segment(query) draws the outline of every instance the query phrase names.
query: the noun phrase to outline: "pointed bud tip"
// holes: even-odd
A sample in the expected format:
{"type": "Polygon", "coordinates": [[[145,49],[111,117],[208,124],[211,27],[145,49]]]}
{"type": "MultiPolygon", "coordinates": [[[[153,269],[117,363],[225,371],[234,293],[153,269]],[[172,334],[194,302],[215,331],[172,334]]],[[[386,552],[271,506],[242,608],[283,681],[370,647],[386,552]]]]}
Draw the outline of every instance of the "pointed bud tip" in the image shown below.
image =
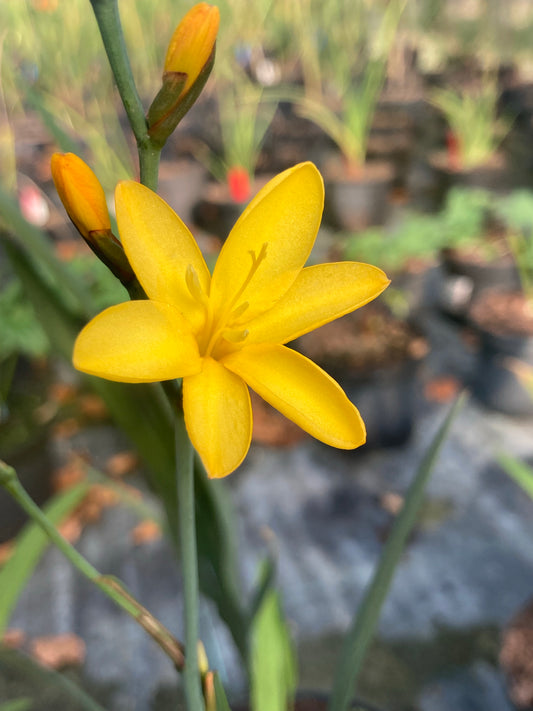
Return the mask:
{"type": "Polygon", "coordinates": [[[164,68],[164,72],[179,72],[187,75],[187,80],[182,90],[182,94],[186,93],[194,83],[212,55],[220,22],[220,15],[218,7],[202,2],[193,6],[183,18],[175,30],[168,47],[164,68]]]}

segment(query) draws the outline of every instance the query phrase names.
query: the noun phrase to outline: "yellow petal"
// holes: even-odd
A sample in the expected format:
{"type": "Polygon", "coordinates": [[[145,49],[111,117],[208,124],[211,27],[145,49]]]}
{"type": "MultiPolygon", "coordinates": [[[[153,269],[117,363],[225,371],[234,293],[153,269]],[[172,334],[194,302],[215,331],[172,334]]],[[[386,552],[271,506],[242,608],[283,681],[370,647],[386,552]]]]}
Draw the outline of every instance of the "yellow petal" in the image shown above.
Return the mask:
{"type": "Polygon", "coordinates": [[[110,307],[88,323],[79,334],[74,346],[73,363],[78,370],[110,380],[122,382],[154,382],[182,377],[200,371],[201,363],[196,342],[192,335],[189,324],[176,309],[165,304],[148,301],[133,301],[110,307]]]}
{"type": "Polygon", "coordinates": [[[342,262],[309,267],[302,270],[285,296],[270,310],[251,322],[245,323],[248,331],[247,343],[285,343],[291,340],[362,306],[378,296],[390,283],[384,272],[376,267],[362,263],[342,262]]]}
{"type": "Polygon", "coordinates": [[[243,460],[250,446],[252,426],[251,404],[248,389],[243,380],[229,371],[216,361],[210,358],[204,358],[202,373],[185,378],[183,382],[183,402],[186,426],[193,445],[199,454],[210,477],[215,478],[224,477],[236,469],[243,460]]]}
{"type": "Polygon", "coordinates": [[[196,332],[203,323],[205,312],[200,302],[192,296],[186,281],[187,268],[193,267],[203,292],[209,293],[210,274],[197,244],[187,227],[171,208],[155,193],[144,186],[133,181],[123,181],[117,185],[115,196],[117,220],[123,246],[134,271],[149,297],[157,301],[174,305],[187,317],[196,332]]]}
{"type": "Polygon", "coordinates": [[[104,191],[95,174],[84,161],[73,153],[60,154],[55,152],[51,159],[51,171],[57,192],[71,220],[82,235],[87,238],[90,231],[105,231],[111,229],[110,220],[104,191]]]}
{"type": "Polygon", "coordinates": [[[366,438],[365,426],[358,411],[349,400],[337,382],[310,360],[285,346],[275,345],[257,345],[247,347],[224,358],[222,362],[227,368],[237,374],[264,399],[314,437],[330,445],[344,449],[352,449],[364,443],[366,438]]]}
{"type": "Polygon", "coordinates": [[[324,194],[322,178],[314,165],[310,163],[302,163],[282,173],[268,183],[249,204],[235,225],[223,247],[215,267],[211,289],[215,312],[228,306],[235,308],[244,302],[248,302],[247,318],[251,318],[272,306],[289,288],[307,259],[315,240],[322,214],[324,194]],[[266,256],[259,264],[248,285],[242,290],[250,275],[252,266],[252,252],[256,259],[266,251],[266,256]]]}

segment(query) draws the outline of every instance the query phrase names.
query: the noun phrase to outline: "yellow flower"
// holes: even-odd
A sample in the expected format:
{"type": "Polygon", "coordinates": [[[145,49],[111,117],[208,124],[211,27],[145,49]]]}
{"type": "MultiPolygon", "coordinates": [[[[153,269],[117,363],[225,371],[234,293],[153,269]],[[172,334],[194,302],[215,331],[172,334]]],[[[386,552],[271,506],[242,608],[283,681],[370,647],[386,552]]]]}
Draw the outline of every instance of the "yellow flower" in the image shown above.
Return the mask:
{"type": "Polygon", "coordinates": [[[203,2],[193,6],[183,18],[175,30],[168,47],[164,67],[165,72],[187,74],[187,79],[181,91],[182,96],[186,94],[208,62],[213,52],[219,25],[220,17],[218,8],[203,2]]]}
{"type": "Polygon", "coordinates": [[[51,166],[52,176],[59,196],[70,218],[83,237],[87,239],[91,231],[103,231],[112,230],[104,191],[94,173],[84,161],[73,153],[62,154],[54,153],[51,159],[51,166]]]}
{"type": "Polygon", "coordinates": [[[364,264],[346,262],[304,267],[316,237],[322,213],[324,193],[321,176],[312,163],[303,163],[280,174],[265,186],[244,211],[225,242],[211,276],[193,236],[177,215],[154,193],[135,182],[121,182],[116,189],[116,211],[121,238],[130,263],[150,300],[124,303],[107,309],[84,327],[75,344],[73,363],[82,371],[117,381],[149,382],[183,377],[183,405],[188,433],[211,478],[225,476],[241,464],[249,448],[253,426],[248,385],[273,406],[319,440],[339,448],[352,449],[365,442],[365,427],[359,414],[337,383],[313,362],[283,344],[369,302],[385,289],[389,280],[379,268],[364,264]]]}

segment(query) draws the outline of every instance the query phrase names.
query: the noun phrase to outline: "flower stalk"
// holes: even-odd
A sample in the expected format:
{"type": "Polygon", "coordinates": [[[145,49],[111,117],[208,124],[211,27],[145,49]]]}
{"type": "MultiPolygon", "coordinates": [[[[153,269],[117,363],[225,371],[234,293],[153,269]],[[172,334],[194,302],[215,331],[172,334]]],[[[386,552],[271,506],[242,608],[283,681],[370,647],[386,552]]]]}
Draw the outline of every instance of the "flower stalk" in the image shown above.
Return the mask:
{"type": "Polygon", "coordinates": [[[194,452],[185,425],[183,414],[176,411],[175,418],[176,473],[176,483],[178,499],[178,511],[179,533],[182,563],[182,572],[184,595],[185,647],[184,685],[188,711],[203,711],[201,677],[198,660],[198,635],[199,591],[194,492],[194,452]]]}
{"type": "Polygon", "coordinates": [[[21,484],[14,468],[0,460],[0,484],[17,502],[34,522],[41,527],[48,537],[82,575],[92,582],[105,594],[134,619],[147,632],[169,657],[179,671],[183,671],[185,660],[183,647],[164,625],[126,591],[120,582],[111,576],[104,576],[72,546],[59,532],[38,506],[34,502],[21,484]]]}
{"type": "Polygon", "coordinates": [[[92,5],[104,46],[128,119],[136,140],[139,157],[140,178],[142,183],[153,190],[157,190],[159,161],[162,146],[157,147],[153,144],[148,132],[148,127],[143,106],[136,88],[125,44],[118,8],[117,0],[91,0],[92,5]]]}

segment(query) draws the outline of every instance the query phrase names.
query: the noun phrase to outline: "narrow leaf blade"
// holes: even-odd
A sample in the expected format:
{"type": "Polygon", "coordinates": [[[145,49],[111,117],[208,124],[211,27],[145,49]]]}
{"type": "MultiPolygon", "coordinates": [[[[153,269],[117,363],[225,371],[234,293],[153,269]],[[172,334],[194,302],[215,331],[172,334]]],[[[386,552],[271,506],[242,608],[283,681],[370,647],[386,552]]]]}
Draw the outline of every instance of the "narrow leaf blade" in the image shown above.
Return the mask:
{"type": "Polygon", "coordinates": [[[394,523],[372,579],[345,639],[334,681],[330,706],[330,711],[347,711],[351,697],[354,693],[357,679],[362,668],[368,646],[376,630],[382,606],[388,592],[398,563],[402,555],[409,535],[414,527],[423,499],[425,488],[454,418],[464,403],[465,395],[461,394],[456,400],[434,438],[425,455],[407,492],[403,506],[394,523]]]}

